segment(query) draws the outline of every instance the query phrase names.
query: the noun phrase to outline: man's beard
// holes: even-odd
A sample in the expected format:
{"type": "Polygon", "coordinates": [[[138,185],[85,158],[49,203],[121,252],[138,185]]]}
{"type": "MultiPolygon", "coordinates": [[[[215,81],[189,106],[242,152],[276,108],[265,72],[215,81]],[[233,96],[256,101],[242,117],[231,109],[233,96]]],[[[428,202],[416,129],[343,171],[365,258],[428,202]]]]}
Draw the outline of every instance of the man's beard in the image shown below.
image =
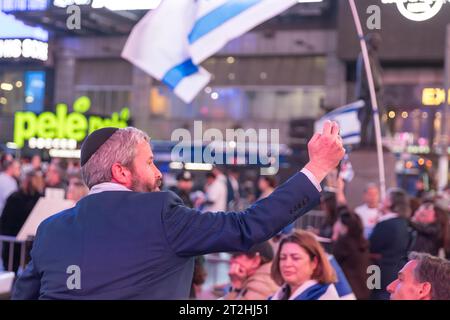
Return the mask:
{"type": "Polygon", "coordinates": [[[162,181],[163,180],[159,179],[156,181],[154,186],[151,185],[141,181],[140,180],[137,176],[133,174],[131,190],[135,192],[159,192],[162,181]]]}

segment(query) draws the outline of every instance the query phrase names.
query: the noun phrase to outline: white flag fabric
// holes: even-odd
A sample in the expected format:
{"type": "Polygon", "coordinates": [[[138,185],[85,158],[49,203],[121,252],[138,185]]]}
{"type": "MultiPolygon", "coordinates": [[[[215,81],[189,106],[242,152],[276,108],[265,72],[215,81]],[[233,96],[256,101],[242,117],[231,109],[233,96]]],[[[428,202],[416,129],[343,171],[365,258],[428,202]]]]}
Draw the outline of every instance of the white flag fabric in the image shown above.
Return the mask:
{"type": "Polygon", "coordinates": [[[212,75],[199,65],[204,60],[213,55],[231,40],[240,36],[260,24],[284,11],[299,1],[295,0],[164,0],[158,8],[148,13],[133,29],[122,52],[122,57],[129,61],[168,86],[186,103],[190,103],[195,97],[209,82],[212,75]]]}
{"type": "Polygon", "coordinates": [[[365,103],[361,100],[355,102],[345,106],[336,109],[326,114],[321,118],[315,122],[315,132],[321,132],[323,128],[323,125],[326,120],[335,121],[339,123],[340,129],[340,134],[343,140],[343,144],[346,145],[359,144],[361,140],[361,124],[358,115],[359,110],[364,107],[365,103]]]}

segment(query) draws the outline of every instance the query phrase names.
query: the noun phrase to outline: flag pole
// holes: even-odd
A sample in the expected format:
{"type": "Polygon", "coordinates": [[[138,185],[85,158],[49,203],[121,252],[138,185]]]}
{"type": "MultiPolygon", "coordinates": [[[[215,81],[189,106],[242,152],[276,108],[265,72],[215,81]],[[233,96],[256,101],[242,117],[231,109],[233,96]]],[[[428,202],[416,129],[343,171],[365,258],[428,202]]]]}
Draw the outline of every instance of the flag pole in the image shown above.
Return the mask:
{"type": "Polygon", "coordinates": [[[383,153],[382,145],[381,128],[378,104],[375,89],[373,77],[372,70],[370,63],[367,45],[365,40],[361,22],[358,13],[356,5],[354,0],[349,0],[349,2],[360,42],[363,57],[366,73],[368,78],[368,82],[373,112],[374,124],[375,128],[376,142],[378,160],[379,174],[379,178],[381,198],[384,199],[386,195],[386,186],[385,171],[383,153]]]}
{"type": "Polygon", "coordinates": [[[449,159],[448,150],[449,146],[448,125],[447,118],[448,120],[448,112],[450,105],[450,98],[449,94],[450,90],[450,24],[448,24],[446,29],[445,62],[444,73],[445,71],[444,82],[445,96],[446,98],[444,103],[442,106],[442,115],[441,119],[443,119],[441,126],[441,133],[440,142],[441,146],[438,167],[438,191],[441,192],[448,186],[448,179],[449,169],[448,171],[449,159]]]}

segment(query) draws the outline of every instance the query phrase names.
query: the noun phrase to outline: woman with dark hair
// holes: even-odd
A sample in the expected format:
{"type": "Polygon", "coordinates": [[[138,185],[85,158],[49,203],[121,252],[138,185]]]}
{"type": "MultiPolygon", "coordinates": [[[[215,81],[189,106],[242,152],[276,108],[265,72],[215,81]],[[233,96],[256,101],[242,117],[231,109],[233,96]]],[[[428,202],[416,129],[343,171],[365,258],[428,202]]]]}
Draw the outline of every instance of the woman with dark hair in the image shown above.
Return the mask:
{"type": "Polygon", "coordinates": [[[433,201],[427,200],[417,210],[411,220],[411,225],[416,232],[417,233],[414,245],[412,250],[418,252],[428,253],[434,256],[438,256],[440,249],[446,246],[448,234],[448,213],[435,205],[433,201]]]}
{"type": "MultiPolygon", "coordinates": [[[[31,212],[39,199],[43,194],[45,186],[45,182],[42,172],[38,171],[32,171],[27,173],[18,191],[10,195],[7,201],[1,217],[1,230],[0,234],[16,237],[31,212]]],[[[20,254],[20,245],[16,245],[14,251],[13,271],[17,271],[19,266],[20,254]]],[[[2,255],[5,269],[8,269],[9,249],[9,245],[4,245],[2,255]]]]}
{"type": "Polygon", "coordinates": [[[318,234],[320,237],[327,238],[331,239],[333,232],[333,227],[337,220],[338,216],[338,206],[337,195],[333,192],[325,192],[321,200],[321,208],[325,213],[325,218],[324,222],[320,228],[318,234]]]}
{"type": "Polygon", "coordinates": [[[363,234],[363,226],[361,220],[358,215],[352,213],[346,208],[341,208],[340,214],[334,226],[332,239],[333,241],[333,254],[344,273],[357,299],[369,299],[370,293],[366,284],[367,276],[367,268],[370,264],[369,253],[369,245],[363,234]]]}

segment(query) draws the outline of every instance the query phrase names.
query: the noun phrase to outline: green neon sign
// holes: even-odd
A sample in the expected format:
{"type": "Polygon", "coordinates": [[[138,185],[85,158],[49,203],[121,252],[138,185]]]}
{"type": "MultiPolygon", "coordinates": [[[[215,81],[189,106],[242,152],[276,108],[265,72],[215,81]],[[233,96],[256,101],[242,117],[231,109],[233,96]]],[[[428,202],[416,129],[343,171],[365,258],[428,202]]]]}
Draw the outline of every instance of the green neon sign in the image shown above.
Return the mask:
{"type": "Polygon", "coordinates": [[[89,110],[91,106],[91,100],[87,96],[82,96],[75,101],[73,105],[74,112],[68,114],[68,105],[59,103],[56,107],[56,113],[48,112],[44,112],[38,115],[31,112],[16,112],[14,123],[14,141],[20,149],[24,146],[24,142],[34,137],[48,139],[73,139],[79,142],[83,140],[86,136],[94,131],[104,127],[111,127],[124,128],[128,126],[128,121],[130,116],[130,112],[128,108],[124,108],[119,112],[114,112],[110,118],[104,118],[97,116],[87,116],[83,114],[89,110]]]}

